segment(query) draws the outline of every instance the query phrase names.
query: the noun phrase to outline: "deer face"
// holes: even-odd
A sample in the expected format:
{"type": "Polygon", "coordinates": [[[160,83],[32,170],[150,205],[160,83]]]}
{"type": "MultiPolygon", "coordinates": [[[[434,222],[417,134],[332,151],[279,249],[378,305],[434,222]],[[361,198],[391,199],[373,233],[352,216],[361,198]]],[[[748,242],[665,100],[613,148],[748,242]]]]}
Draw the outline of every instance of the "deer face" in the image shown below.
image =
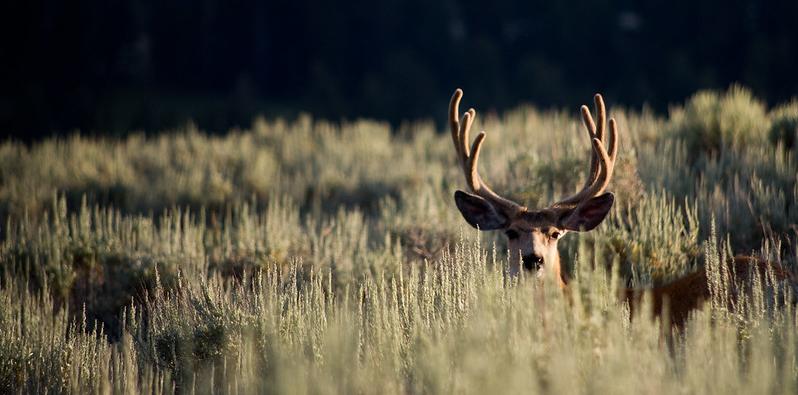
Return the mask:
{"type": "Polygon", "coordinates": [[[523,269],[532,273],[539,278],[544,278],[550,275],[561,280],[561,269],[557,245],[559,240],[570,231],[589,231],[599,225],[607,215],[614,202],[614,194],[608,193],[589,199],[583,204],[574,208],[548,208],[540,210],[520,210],[510,219],[488,201],[478,196],[458,190],[455,194],[455,201],[459,210],[469,224],[481,230],[503,230],[507,240],[511,274],[516,274],[523,269]]]}
{"type": "Polygon", "coordinates": [[[603,193],[610,181],[617,153],[617,126],[613,119],[609,119],[609,150],[604,148],[606,115],[603,99],[597,94],[595,98],[598,128],[586,106],[582,106],[581,111],[584,124],[591,139],[592,151],[589,176],[580,192],[542,209],[530,209],[496,194],[483,181],[477,171],[478,159],[485,132],[480,133],[469,148],[469,131],[477,112],[470,108],[460,121],[457,114],[462,91],[457,89],[450,101],[449,117],[452,136],[458,158],[472,193],[457,191],[454,197],[458,208],[469,224],[483,231],[503,230],[508,239],[510,273],[518,273],[522,268],[535,273],[537,278],[555,277],[560,285],[564,285],[557,246],[558,241],[569,231],[590,231],[601,223],[614,203],[614,194],[603,193]]]}

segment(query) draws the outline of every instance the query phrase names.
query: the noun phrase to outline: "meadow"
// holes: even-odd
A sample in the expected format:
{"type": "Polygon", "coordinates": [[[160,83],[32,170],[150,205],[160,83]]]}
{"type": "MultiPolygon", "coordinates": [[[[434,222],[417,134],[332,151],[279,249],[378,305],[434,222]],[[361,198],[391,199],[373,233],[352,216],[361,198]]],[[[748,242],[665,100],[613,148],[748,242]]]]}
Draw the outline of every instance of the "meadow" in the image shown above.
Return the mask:
{"type": "MultiPolygon", "coordinates": [[[[508,276],[505,242],[499,234],[469,228],[454,205],[453,192],[467,187],[455,158],[450,134],[430,121],[409,122],[396,128],[375,120],[331,122],[303,115],[294,120],[256,118],[249,128],[212,136],[191,125],[154,135],[135,133],[121,139],[79,136],[48,139],[29,145],[7,140],[0,148],[0,393],[719,393],[798,393],[798,321],[792,288],[766,275],[756,280],[753,293],[731,306],[722,302],[742,286],[717,276],[735,254],[756,255],[796,271],[798,247],[798,100],[769,107],[740,86],[723,91],[702,91],[663,115],[609,106],[609,115],[617,118],[622,145],[610,190],[618,197],[609,218],[593,232],[567,235],[559,247],[572,280],[572,300],[530,278],[508,276]],[[712,300],[676,332],[616,299],[617,287],[662,285],[703,266],[714,282],[712,300]]],[[[494,188],[531,206],[543,206],[577,189],[586,175],[589,148],[576,109],[544,111],[524,106],[502,114],[479,113],[474,129],[488,131],[480,171],[494,188]]]]}

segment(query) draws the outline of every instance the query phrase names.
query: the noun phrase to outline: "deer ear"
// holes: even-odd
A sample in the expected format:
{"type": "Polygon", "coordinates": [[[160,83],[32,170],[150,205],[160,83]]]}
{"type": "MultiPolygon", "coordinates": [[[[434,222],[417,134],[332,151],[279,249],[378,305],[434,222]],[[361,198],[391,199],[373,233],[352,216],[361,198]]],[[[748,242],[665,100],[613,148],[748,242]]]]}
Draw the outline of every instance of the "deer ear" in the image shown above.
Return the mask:
{"type": "Polygon", "coordinates": [[[478,196],[474,195],[459,190],[454,193],[455,202],[458,208],[465,219],[470,225],[483,231],[499,229],[506,227],[509,219],[486,200],[478,196]]]}
{"type": "Polygon", "coordinates": [[[587,200],[580,204],[575,208],[563,214],[560,218],[560,227],[572,231],[590,231],[599,225],[605,218],[614,203],[614,195],[609,192],[587,200]]]}

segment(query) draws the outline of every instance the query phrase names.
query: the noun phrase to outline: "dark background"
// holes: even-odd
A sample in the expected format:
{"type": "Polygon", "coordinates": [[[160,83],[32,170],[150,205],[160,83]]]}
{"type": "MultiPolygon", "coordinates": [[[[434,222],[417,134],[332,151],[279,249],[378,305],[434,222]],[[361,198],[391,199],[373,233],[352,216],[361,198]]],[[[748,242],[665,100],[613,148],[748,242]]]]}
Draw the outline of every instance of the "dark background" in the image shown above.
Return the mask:
{"type": "Polygon", "coordinates": [[[509,0],[487,1],[334,1],[306,0],[262,2],[246,0],[82,1],[3,1],[0,12],[0,134],[26,140],[77,130],[90,134],[121,134],[138,130],[154,132],[182,125],[191,118],[203,129],[217,131],[249,124],[254,114],[293,116],[301,110],[326,118],[376,117],[394,122],[422,117],[442,118],[449,95],[456,86],[465,87],[469,102],[484,110],[502,110],[526,100],[546,107],[572,106],[589,100],[593,92],[603,91],[612,101],[638,107],[647,103],[660,112],[701,88],[722,88],[739,81],[771,104],[795,96],[798,89],[798,1],[598,1],[594,2],[509,0]]]}

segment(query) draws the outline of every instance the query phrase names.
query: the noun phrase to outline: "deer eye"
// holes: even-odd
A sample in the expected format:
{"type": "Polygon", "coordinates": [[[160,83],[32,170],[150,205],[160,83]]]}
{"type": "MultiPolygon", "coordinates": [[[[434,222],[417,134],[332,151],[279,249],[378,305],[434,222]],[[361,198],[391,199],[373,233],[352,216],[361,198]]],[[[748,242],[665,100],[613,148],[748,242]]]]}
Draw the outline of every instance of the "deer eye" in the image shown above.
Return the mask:
{"type": "Polygon", "coordinates": [[[558,231],[553,231],[550,233],[550,237],[555,240],[560,238],[562,235],[562,233],[558,231]]]}
{"type": "Polygon", "coordinates": [[[519,237],[519,233],[516,231],[512,229],[510,229],[505,232],[505,233],[509,240],[510,239],[516,239],[519,237]]]}

